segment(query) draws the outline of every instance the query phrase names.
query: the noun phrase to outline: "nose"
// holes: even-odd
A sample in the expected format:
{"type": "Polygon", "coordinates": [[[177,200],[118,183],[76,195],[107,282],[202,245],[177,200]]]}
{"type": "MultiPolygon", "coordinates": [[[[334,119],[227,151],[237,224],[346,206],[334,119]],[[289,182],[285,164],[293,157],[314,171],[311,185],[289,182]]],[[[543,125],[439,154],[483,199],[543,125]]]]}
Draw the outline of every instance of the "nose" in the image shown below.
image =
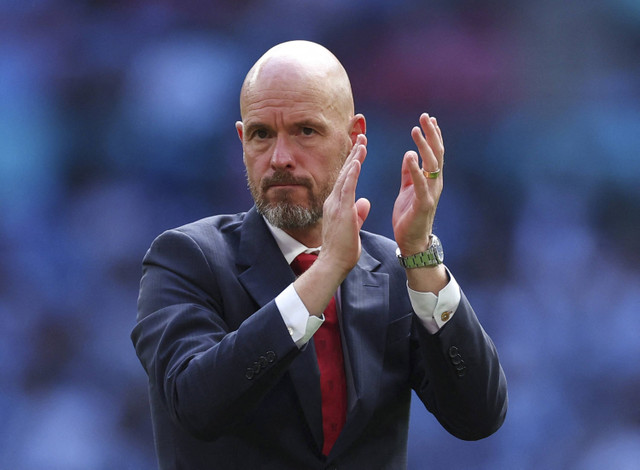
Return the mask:
{"type": "Polygon", "coordinates": [[[288,136],[278,135],[275,144],[271,158],[271,165],[273,169],[291,169],[295,168],[295,160],[291,145],[287,137],[288,136]]]}

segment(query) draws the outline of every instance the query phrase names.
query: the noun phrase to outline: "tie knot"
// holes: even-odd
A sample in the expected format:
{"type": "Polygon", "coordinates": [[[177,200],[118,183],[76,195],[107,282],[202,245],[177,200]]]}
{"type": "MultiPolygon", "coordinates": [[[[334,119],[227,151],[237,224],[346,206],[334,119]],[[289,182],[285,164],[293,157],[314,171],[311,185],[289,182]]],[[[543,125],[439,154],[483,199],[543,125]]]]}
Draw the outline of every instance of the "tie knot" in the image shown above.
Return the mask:
{"type": "Polygon", "coordinates": [[[291,266],[295,274],[299,276],[307,270],[314,262],[317,258],[318,254],[301,253],[292,261],[291,266]]]}

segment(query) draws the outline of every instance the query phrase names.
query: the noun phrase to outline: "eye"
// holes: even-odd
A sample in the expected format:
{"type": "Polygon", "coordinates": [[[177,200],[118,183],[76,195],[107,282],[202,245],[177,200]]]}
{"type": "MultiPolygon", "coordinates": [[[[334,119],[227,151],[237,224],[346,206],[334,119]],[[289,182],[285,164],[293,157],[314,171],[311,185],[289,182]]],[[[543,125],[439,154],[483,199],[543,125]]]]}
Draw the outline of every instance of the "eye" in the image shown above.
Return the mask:
{"type": "Polygon", "coordinates": [[[264,139],[268,137],[268,133],[266,129],[257,129],[253,134],[253,136],[258,138],[259,139],[264,139]]]}
{"type": "Polygon", "coordinates": [[[301,129],[301,133],[306,136],[310,136],[314,134],[315,132],[316,131],[312,128],[308,127],[302,127],[301,129]]]}

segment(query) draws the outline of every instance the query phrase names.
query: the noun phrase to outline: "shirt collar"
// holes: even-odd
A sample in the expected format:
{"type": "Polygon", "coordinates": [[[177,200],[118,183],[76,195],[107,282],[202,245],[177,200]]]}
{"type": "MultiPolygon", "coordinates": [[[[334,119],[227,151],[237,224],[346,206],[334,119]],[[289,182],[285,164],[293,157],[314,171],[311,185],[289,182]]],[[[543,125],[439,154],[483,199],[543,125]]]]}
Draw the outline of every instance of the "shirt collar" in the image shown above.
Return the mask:
{"type": "Polygon", "coordinates": [[[320,251],[321,247],[310,248],[296,240],[283,230],[271,224],[263,217],[276,242],[287,262],[289,264],[301,253],[317,253],[320,251]]]}

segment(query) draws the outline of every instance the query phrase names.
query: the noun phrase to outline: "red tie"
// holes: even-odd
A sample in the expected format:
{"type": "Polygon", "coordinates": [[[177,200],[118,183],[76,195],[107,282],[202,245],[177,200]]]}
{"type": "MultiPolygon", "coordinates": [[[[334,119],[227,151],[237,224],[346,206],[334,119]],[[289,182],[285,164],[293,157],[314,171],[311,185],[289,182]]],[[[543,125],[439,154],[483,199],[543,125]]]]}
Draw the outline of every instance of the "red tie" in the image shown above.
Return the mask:
{"type": "MultiPolygon", "coordinates": [[[[324,443],[322,453],[327,456],[340,433],[346,420],[346,384],[343,355],[335,301],[334,296],[324,311],[325,320],[313,337],[320,374],[324,443]]],[[[299,275],[308,269],[316,259],[318,255],[303,253],[295,258],[291,265],[294,272],[299,275]]]]}

